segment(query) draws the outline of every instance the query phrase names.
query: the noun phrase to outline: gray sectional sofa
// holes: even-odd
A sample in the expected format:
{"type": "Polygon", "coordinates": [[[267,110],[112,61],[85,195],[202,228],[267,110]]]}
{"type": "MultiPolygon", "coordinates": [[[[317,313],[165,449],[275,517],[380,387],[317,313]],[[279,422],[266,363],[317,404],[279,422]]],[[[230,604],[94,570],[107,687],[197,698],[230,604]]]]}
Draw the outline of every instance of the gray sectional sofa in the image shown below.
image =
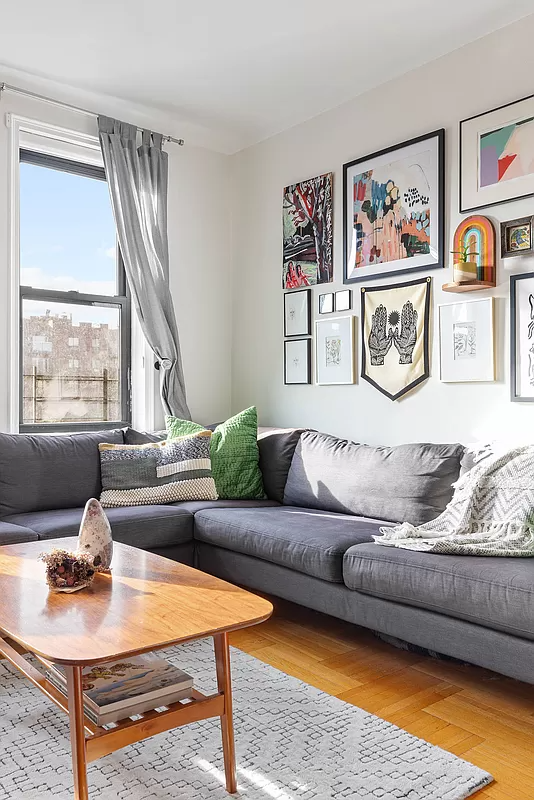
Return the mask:
{"type": "MultiPolygon", "coordinates": [[[[281,597],[362,626],[534,683],[534,559],[445,556],[381,547],[372,540],[382,525],[407,520],[416,525],[436,517],[449,501],[464,458],[464,448],[458,444],[417,444],[388,448],[367,447],[304,429],[260,429],[258,440],[261,467],[267,499],[259,501],[212,501],[112,509],[108,513],[115,539],[190,564],[228,580],[281,597]]],[[[77,535],[85,500],[100,494],[98,442],[135,443],[154,438],[129,429],[62,436],[0,435],[0,544],[77,535]]]]}

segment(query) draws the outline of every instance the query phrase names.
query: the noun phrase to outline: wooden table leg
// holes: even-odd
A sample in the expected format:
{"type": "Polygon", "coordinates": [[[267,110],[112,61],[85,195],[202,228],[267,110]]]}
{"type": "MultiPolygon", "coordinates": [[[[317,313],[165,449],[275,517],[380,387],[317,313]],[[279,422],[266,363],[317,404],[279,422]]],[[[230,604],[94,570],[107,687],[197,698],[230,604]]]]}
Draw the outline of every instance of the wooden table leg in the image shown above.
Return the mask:
{"type": "Polygon", "coordinates": [[[65,667],[67,682],[68,704],[70,731],[71,748],[73,769],[75,800],[89,800],[87,777],[86,744],[85,739],[83,694],[82,683],[82,667],[65,667]]]}
{"type": "Polygon", "coordinates": [[[228,633],[222,633],[214,636],[218,691],[224,694],[224,712],[221,718],[222,737],[226,784],[227,791],[232,794],[237,793],[236,763],[233,722],[231,676],[228,637],[228,633]]]}

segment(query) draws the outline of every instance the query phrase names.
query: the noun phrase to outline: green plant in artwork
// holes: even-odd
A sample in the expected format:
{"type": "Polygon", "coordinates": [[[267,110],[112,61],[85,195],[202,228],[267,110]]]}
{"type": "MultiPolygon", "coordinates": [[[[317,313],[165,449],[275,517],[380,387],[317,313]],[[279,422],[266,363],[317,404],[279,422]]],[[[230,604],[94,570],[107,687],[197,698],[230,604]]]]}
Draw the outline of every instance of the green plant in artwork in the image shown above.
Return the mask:
{"type": "Polygon", "coordinates": [[[451,254],[460,256],[457,260],[458,263],[469,263],[472,257],[480,255],[478,254],[480,253],[471,251],[470,246],[468,245],[457,251],[451,251],[451,254]]]}

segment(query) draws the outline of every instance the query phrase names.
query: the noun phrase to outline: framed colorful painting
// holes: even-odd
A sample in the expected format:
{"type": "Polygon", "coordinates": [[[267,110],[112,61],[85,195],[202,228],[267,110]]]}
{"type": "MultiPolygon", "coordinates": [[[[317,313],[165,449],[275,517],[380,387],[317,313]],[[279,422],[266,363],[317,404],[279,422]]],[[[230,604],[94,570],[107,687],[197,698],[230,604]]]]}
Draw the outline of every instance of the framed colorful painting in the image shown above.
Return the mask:
{"type": "Polygon", "coordinates": [[[332,282],[333,278],[333,253],[332,172],[285,187],[283,197],[283,289],[303,288],[307,286],[332,282]]]}
{"type": "Polygon", "coordinates": [[[460,212],[466,212],[534,195],[534,95],[464,120],[460,122],[460,212]]]}
{"type": "Polygon", "coordinates": [[[444,267],[444,153],[445,131],[442,129],[348,163],[343,168],[344,204],[344,284],[414,271],[444,267]]]}

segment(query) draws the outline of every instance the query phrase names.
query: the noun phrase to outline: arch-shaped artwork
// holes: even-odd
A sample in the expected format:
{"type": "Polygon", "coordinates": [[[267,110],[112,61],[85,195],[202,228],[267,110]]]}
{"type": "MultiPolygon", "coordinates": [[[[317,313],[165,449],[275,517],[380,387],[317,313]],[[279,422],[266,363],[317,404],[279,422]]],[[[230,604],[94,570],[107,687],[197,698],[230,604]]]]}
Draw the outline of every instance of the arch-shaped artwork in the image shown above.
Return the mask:
{"type": "Polygon", "coordinates": [[[455,253],[462,252],[466,247],[473,255],[468,261],[476,263],[476,279],[496,285],[496,239],[494,226],[488,218],[480,215],[472,215],[462,220],[455,232],[453,249],[455,253]]]}

